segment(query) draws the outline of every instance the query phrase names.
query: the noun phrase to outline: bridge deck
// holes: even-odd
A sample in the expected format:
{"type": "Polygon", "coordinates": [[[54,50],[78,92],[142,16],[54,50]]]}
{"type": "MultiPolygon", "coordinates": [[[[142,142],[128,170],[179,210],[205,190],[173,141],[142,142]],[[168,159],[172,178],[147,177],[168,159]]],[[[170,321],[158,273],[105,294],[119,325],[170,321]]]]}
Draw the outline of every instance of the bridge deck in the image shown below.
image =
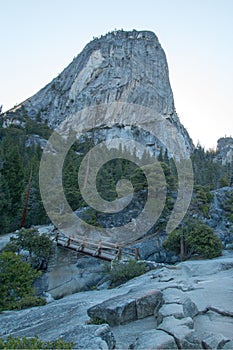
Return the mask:
{"type": "Polygon", "coordinates": [[[85,239],[87,238],[79,237],[73,238],[67,237],[58,233],[55,238],[58,246],[61,246],[69,249],[75,251],[104,260],[110,261],[117,259],[119,260],[123,257],[128,258],[133,258],[137,260],[139,256],[138,248],[131,248],[121,247],[120,245],[114,244],[107,242],[103,243],[100,241],[96,241],[85,239]]]}

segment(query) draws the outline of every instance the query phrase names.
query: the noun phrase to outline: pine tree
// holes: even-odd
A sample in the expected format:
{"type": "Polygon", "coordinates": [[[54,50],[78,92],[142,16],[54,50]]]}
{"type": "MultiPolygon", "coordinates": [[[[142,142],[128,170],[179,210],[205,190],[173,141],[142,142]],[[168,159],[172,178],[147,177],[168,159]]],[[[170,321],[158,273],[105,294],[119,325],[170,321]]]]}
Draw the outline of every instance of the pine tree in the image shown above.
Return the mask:
{"type": "Polygon", "coordinates": [[[11,201],[11,197],[9,188],[7,182],[4,177],[3,174],[0,173],[0,218],[1,216],[0,225],[0,234],[3,233],[7,232],[10,228],[10,219],[11,201]]]}

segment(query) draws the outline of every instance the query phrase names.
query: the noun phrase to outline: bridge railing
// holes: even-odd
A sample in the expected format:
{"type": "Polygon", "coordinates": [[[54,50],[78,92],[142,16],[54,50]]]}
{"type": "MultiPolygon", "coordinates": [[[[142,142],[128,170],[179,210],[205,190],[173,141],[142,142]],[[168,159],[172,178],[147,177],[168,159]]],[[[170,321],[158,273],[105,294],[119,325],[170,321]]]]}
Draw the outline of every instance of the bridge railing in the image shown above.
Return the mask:
{"type": "Polygon", "coordinates": [[[61,246],[89,255],[102,259],[110,261],[117,259],[117,260],[121,260],[123,256],[127,256],[133,258],[137,260],[140,258],[139,250],[138,248],[124,247],[116,243],[107,242],[103,242],[100,240],[92,240],[82,236],[76,236],[75,238],[66,236],[58,232],[55,238],[57,245],[61,246]]]}

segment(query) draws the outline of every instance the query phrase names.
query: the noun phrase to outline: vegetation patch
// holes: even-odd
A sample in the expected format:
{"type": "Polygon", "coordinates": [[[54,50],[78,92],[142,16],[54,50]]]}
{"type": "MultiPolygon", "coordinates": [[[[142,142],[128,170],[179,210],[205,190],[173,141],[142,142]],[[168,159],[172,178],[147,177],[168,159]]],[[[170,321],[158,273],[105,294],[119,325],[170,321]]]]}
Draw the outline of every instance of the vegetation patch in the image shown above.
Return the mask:
{"type": "Polygon", "coordinates": [[[131,259],[127,262],[115,261],[113,261],[111,267],[108,267],[107,270],[108,274],[110,275],[111,287],[115,287],[119,285],[124,283],[133,278],[141,275],[147,272],[146,265],[144,262],[142,262],[131,259]]]}
{"type": "Polygon", "coordinates": [[[33,306],[43,305],[46,303],[45,300],[37,296],[33,287],[34,280],[40,276],[41,272],[32,269],[30,265],[22,261],[22,256],[16,254],[12,252],[2,252],[0,255],[0,312],[4,310],[17,310],[33,306]]]}
{"type": "Polygon", "coordinates": [[[28,260],[33,268],[40,269],[46,269],[51,250],[52,246],[52,242],[49,238],[45,233],[40,234],[36,228],[29,229],[23,229],[17,232],[15,237],[11,237],[9,243],[4,247],[4,251],[11,252],[20,253],[21,250],[27,251],[29,255],[28,260]]]}
{"type": "Polygon", "coordinates": [[[226,216],[230,222],[231,221],[233,224],[233,191],[226,193],[226,198],[222,206],[226,216]]]}
{"type": "Polygon", "coordinates": [[[70,342],[66,342],[61,339],[59,339],[55,341],[47,341],[49,342],[39,340],[38,337],[31,337],[33,338],[25,337],[21,337],[23,338],[10,336],[5,340],[1,338],[0,339],[0,349],[53,349],[72,349],[74,345],[74,343],[70,342]]]}
{"type": "Polygon", "coordinates": [[[190,218],[186,220],[180,228],[175,230],[169,234],[167,239],[163,243],[163,247],[168,250],[175,252],[177,255],[180,254],[182,258],[189,258],[192,256],[197,255],[201,256],[205,258],[214,258],[221,255],[222,251],[222,244],[220,238],[215,235],[214,231],[210,227],[199,221],[190,218]]]}
{"type": "Polygon", "coordinates": [[[92,318],[88,321],[88,324],[92,324],[97,325],[107,324],[108,323],[104,320],[100,318],[96,317],[92,318]]]}

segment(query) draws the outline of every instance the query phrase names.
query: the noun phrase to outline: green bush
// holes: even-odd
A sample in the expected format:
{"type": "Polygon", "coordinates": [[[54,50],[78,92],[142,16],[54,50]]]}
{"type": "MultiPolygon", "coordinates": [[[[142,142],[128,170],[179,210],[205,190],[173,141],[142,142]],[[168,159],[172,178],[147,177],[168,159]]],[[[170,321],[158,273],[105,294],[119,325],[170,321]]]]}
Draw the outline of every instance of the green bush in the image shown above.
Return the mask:
{"type": "Polygon", "coordinates": [[[19,252],[23,249],[29,252],[30,262],[33,267],[38,269],[42,267],[47,264],[50,254],[52,246],[52,243],[48,236],[44,233],[40,235],[37,229],[34,228],[30,229],[23,229],[18,232],[15,237],[11,237],[9,243],[5,246],[4,251],[13,252],[19,252]]]}
{"type": "Polygon", "coordinates": [[[10,309],[13,310],[19,310],[32,307],[45,305],[46,303],[45,299],[42,298],[35,295],[26,295],[16,302],[11,304],[10,309]]]}
{"type": "Polygon", "coordinates": [[[210,191],[208,186],[204,186],[198,185],[199,186],[195,186],[194,191],[195,194],[193,199],[192,202],[192,208],[196,211],[201,213],[204,217],[208,217],[208,214],[211,202],[213,198],[213,194],[210,191]]]}
{"type": "Polygon", "coordinates": [[[52,349],[72,349],[74,345],[72,342],[68,343],[64,341],[61,339],[59,339],[55,341],[47,341],[49,342],[39,340],[38,337],[29,338],[25,337],[21,337],[23,338],[9,336],[6,340],[0,338],[0,349],[52,349]]]}
{"type": "Polygon", "coordinates": [[[228,218],[233,224],[233,214],[230,214],[228,218]]]}
{"type": "Polygon", "coordinates": [[[100,318],[96,317],[92,318],[88,321],[88,324],[93,324],[98,325],[104,324],[108,323],[104,320],[100,318]]]}
{"type": "Polygon", "coordinates": [[[213,258],[221,255],[222,251],[222,244],[220,238],[215,235],[213,230],[208,226],[201,222],[197,220],[189,220],[184,223],[183,227],[174,231],[169,234],[167,239],[163,243],[163,247],[168,250],[172,251],[179,255],[183,241],[183,245],[184,257],[188,258],[195,254],[202,256],[206,258],[213,258]]]}
{"type": "Polygon", "coordinates": [[[181,245],[180,243],[182,231],[177,229],[169,233],[169,234],[167,238],[163,243],[163,248],[169,251],[171,251],[179,255],[180,251],[180,247],[181,245]]]}
{"type": "Polygon", "coordinates": [[[229,221],[230,220],[233,224],[233,191],[229,191],[231,192],[227,192],[225,196],[226,197],[224,203],[222,205],[222,209],[224,210],[225,214],[229,221]]]}
{"type": "Polygon", "coordinates": [[[126,262],[115,261],[112,263],[112,267],[108,271],[109,275],[110,273],[111,286],[114,287],[126,282],[131,279],[135,277],[139,276],[145,273],[146,271],[146,264],[143,262],[139,262],[135,260],[131,259],[129,261],[125,263],[126,262]]]}
{"type": "Polygon", "coordinates": [[[12,252],[2,252],[0,255],[0,311],[5,310],[17,309],[21,309],[27,307],[44,304],[44,300],[40,298],[35,296],[35,292],[33,286],[33,282],[41,273],[34,270],[33,271],[30,265],[22,261],[20,256],[12,252]]]}

